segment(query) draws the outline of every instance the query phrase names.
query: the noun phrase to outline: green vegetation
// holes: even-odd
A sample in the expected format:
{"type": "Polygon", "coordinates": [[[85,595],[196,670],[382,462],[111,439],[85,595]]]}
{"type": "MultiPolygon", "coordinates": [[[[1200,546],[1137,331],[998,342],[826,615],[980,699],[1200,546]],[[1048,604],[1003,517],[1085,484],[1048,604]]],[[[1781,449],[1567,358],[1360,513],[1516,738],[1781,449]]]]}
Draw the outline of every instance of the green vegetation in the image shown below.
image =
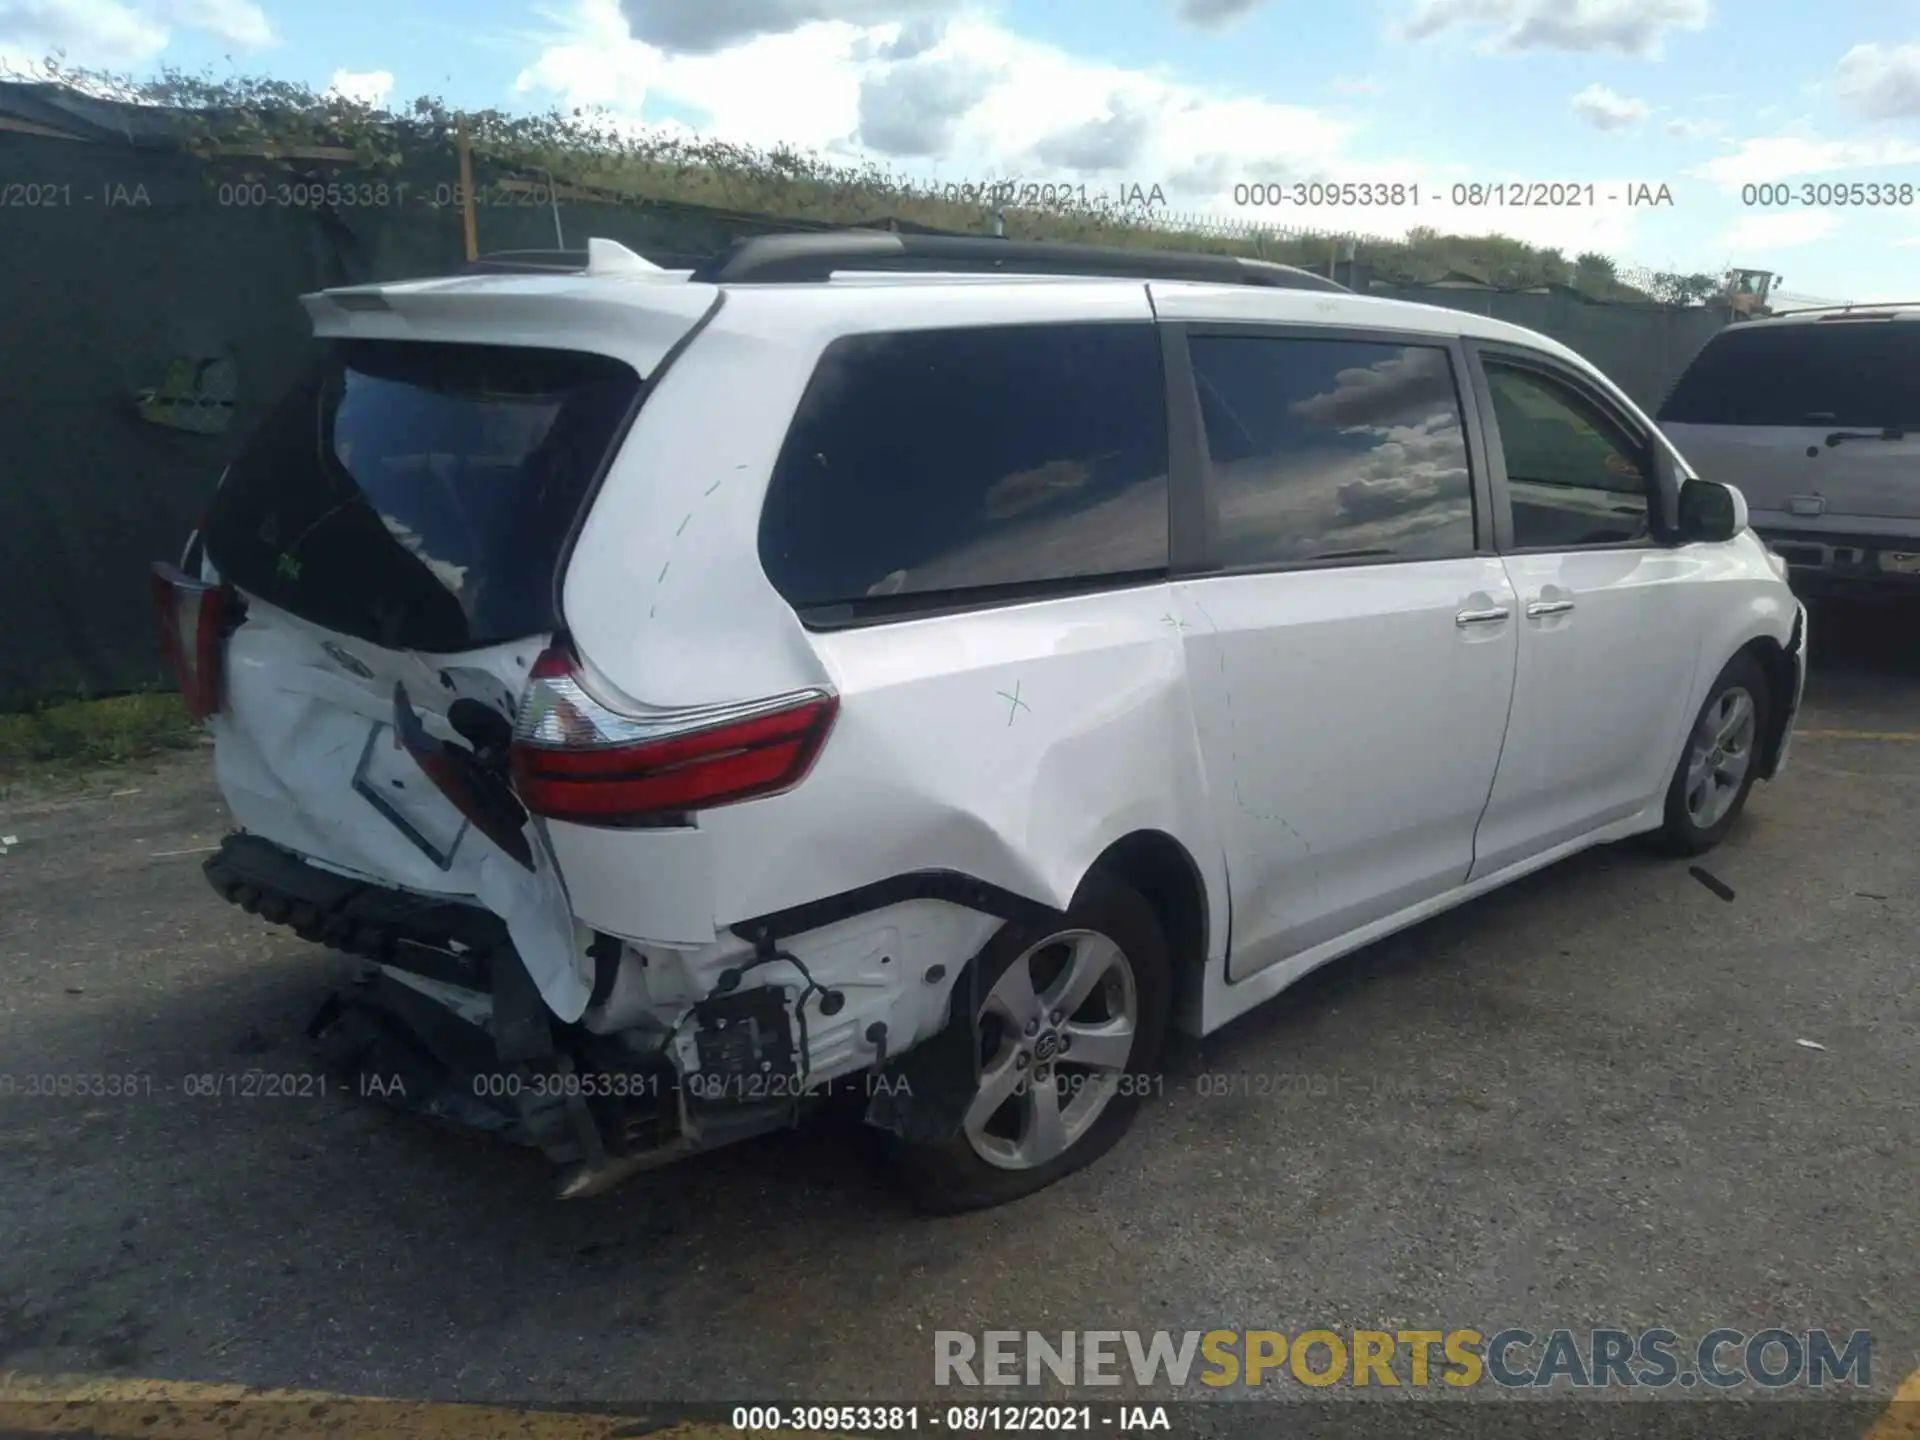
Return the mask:
{"type": "Polygon", "coordinates": [[[71,701],[24,713],[0,715],[0,785],[19,779],[86,770],[149,759],[166,752],[192,749],[202,744],[205,731],[188,714],[179,694],[136,694],[96,700],[71,701]]]}
{"type": "MultiPolygon", "coordinates": [[[[984,204],[947,198],[956,187],[901,175],[874,164],[848,165],[787,147],[768,150],[647,131],[584,111],[515,115],[495,109],[459,113],[431,96],[392,111],[285,81],[254,77],[221,79],[169,69],[147,79],[74,68],[50,60],[19,78],[57,84],[85,95],[158,109],[182,147],[208,161],[210,178],[332,178],[343,168],[392,175],[416,157],[448,155],[463,136],[488,174],[541,178],[622,198],[680,203],[817,225],[858,224],[883,217],[958,232],[984,232],[992,220],[984,204]]],[[[1561,284],[1600,300],[1694,304],[1720,288],[1718,276],[1623,272],[1605,255],[1566,255],[1499,235],[1445,235],[1424,227],[1398,241],[1360,240],[1356,252],[1381,278],[1418,283],[1457,273],[1500,288],[1561,284]]],[[[1161,211],[1069,196],[1052,205],[1006,208],[1003,228],[1008,237],[1229,253],[1324,269],[1343,243],[1341,236],[1256,232],[1248,225],[1197,223],[1161,211]]]]}

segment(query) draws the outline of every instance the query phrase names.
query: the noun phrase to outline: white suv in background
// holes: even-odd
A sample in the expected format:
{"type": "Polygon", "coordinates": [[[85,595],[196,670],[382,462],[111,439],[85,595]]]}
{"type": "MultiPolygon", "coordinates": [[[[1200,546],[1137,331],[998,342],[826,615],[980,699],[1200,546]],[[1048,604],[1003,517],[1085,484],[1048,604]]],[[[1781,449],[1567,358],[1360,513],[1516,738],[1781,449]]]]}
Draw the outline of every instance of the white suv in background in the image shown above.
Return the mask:
{"type": "Polygon", "coordinates": [[[1168,1026],[1210,1032],[1332,958],[1589,846],[1649,831],[1682,853],[1713,846],[1784,756],[1805,673],[1805,618],[1730,488],[1697,479],[1644,415],[1586,362],[1542,336],[1457,311],[1352,296],[1303,272],[1227,259],[872,234],[755,239],[694,272],[665,272],[604,241],[563,272],[489,274],[329,291],[306,299],[320,343],[313,367],[233,461],[181,566],[155,567],[166,636],[190,702],[213,723],[218,777],[239,828],[206,868],[229,900],[375,963],[315,1019],[329,1055],[415,1107],[536,1145],[572,1168],[562,1193],[584,1195],[665,1160],[785,1124],[833,1090],[857,1095],[926,1206],[965,1209],[1029,1194],[1110,1148],[1150,1093],[1168,1026]]]}
{"type": "Polygon", "coordinates": [[[1737,484],[1751,503],[1753,528],[1789,564],[1795,585],[1809,593],[1920,594],[1920,304],[1837,307],[1800,311],[1730,326],[1709,341],[1678,381],[1657,416],[1663,431],[1713,478],[1737,484]]]}

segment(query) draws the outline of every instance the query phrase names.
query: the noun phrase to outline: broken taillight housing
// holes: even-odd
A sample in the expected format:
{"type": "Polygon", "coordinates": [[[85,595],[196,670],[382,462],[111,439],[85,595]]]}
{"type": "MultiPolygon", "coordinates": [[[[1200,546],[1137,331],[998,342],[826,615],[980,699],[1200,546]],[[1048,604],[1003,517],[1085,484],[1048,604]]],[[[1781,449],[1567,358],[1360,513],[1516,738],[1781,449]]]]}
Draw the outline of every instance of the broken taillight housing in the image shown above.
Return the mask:
{"type": "Polygon", "coordinates": [[[569,648],[556,644],[536,661],[519,711],[511,753],[512,776],[518,797],[534,814],[587,825],[629,827],[655,823],[662,817],[761,797],[791,788],[805,777],[823,747],[838,710],[838,697],[826,690],[801,691],[752,702],[639,715],[618,711],[593,697],[569,648]]]}
{"type": "Polygon", "coordinates": [[[206,719],[220,709],[222,677],[221,666],[225,624],[229,606],[228,593],[222,586],[197,580],[168,562],[156,562],[152,568],[152,592],[160,624],[162,648],[189,710],[195,719],[206,719]]]}

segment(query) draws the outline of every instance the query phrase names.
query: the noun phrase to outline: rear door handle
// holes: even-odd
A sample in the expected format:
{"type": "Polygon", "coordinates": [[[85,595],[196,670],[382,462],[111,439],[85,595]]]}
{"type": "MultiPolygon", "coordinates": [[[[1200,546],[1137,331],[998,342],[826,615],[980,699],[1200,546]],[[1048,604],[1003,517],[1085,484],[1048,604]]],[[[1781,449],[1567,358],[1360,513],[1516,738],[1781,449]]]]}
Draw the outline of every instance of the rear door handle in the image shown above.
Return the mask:
{"type": "Polygon", "coordinates": [[[1575,608],[1573,600],[1559,600],[1547,601],[1543,600],[1529,603],[1526,609],[1527,618],[1536,618],[1570,612],[1575,608]]]}
{"type": "Polygon", "coordinates": [[[1479,624],[1497,623],[1508,618],[1510,612],[1507,607],[1494,607],[1485,609],[1460,611],[1456,616],[1456,626],[1463,627],[1479,624]]]}

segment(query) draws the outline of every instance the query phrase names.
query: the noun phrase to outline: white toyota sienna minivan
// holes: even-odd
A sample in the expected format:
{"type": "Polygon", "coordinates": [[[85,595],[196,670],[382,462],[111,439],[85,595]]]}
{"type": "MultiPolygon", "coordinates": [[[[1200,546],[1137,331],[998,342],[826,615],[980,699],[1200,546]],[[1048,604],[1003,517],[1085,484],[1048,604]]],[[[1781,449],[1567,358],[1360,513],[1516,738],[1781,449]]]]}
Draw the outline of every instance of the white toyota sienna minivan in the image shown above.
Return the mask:
{"type": "Polygon", "coordinates": [[[180,563],[156,566],[155,589],[181,687],[215,734],[217,775],[237,826],[206,870],[227,900],[370,963],[313,1022],[327,1055],[426,1112],[545,1149],[576,1196],[677,1157],[788,1123],[835,1091],[857,1097],[923,1204],[952,1211],[1030,1194],[1111,1148],[1149,1096],[1169,1026],[1206,1033],[1342,954],[1589,846],[1644,833],[1680,854],[1714,846],[1784,758],[1806,671],[1805,617],[1724,476],[1697,477],[1649,419],[1586,361],[1544,337],[1471,314],[1351,295],[1305,272],[1223,258],[858,233],[753,239],[694,271],[665,271],[606,241],[569,260],[311,295],[313,365],[237,455],[180,563]]]}

